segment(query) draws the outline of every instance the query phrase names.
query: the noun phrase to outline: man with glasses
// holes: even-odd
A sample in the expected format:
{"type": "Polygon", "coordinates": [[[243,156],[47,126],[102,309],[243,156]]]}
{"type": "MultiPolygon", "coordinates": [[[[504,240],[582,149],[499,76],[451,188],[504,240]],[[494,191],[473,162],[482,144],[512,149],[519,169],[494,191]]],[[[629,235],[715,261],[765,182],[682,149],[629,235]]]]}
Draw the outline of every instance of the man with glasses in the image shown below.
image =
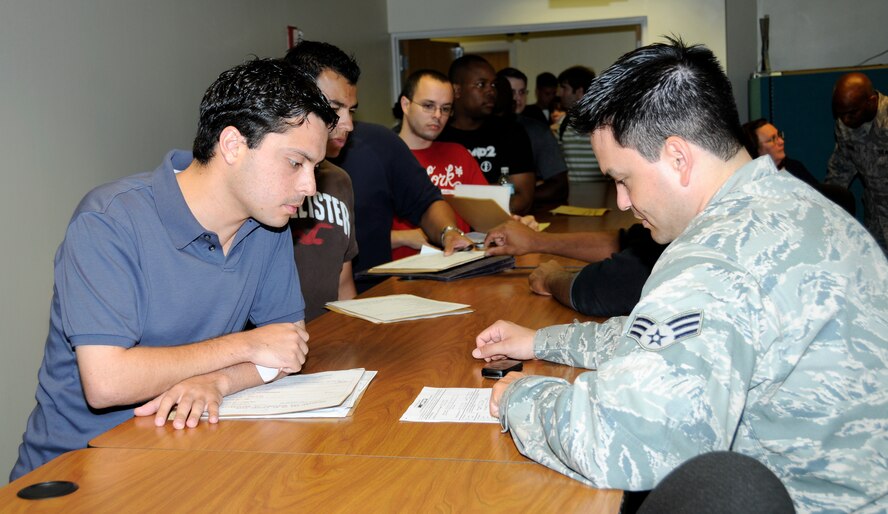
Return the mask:
{"type": "Polygon", "coordinates": [[[458,143],[466,147],[478,163],[488,183],[497,184],[504,182],[511,183],[514,189],[510,202],[510,210],[516,214],[526,214],[531,210],[534,196],[535,172],[530,141],[525,131],[517,123],[492,115],[496,101],[495,74],[493,67],[482,57],[469,54],[454,61],[450,66],[449,77],[454,89],[454,110],[450,122],[441,134],[440,140],[458,143]]]}
{"type": "Polygon", "coordinates": [[[842,75],[835,84],[832,101],[833,116],[836,120],[835,127],[836,147],[829,161],[825,183],[838,185],[847,188],[858,175],[864,186],[863,200],[865,225],[884,251],[888,255],[888,97],[875,90],[871,81],[865,74],[856,72],[842,75]]]}
{"type": "MultiPolygon", "coordinates": [[[[447,76],[435,70],[424,69],[412,73],[407,79],[395,108],[401,119],[400,136],[426,171],[433,184],[446,193],[450,192],[459,184],[473,184],[484,185],[488,183],[474,158],[462,145],[436,140],[446,125],[453,108],[453,88],[447,76]]],[[[394,259],[415,254],[422,245],[428,242],[424,232],[409,221],[396,217],[393,224],[391,239],[394,259]]],[[[470,227],[461,218],[457,217],[457,227],[467,232],[470,227]]]]}

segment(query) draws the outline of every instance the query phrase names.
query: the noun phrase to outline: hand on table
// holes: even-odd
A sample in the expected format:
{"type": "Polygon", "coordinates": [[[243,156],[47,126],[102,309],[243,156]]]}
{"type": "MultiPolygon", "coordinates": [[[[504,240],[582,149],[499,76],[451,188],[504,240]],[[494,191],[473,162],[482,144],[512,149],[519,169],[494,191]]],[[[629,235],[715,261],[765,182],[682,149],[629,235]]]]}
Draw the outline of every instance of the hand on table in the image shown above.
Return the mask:
{"type": "Polygon", "coordinates": [[[208,413],[208,423],[215,423],[219,422],[219,409],[224,395],[218,376],[211,375],[198,376],[187,379],[177,384],[157,397],[134,410],[135,416],[155,416],[155,426],[160,427],[164,425],[175,406],[176,413],[171,425],[176,429],[193,428],[197,426],[204,411],[208,413]]]}
{"type": "Polygon", "coordinates": [[[517,380],[526,376],[524,373],[518,372],[510,372],[496,382],[492,389],[489,407],[491,415],[497,418],[500,418],[500,402],[505,391],[509,385],[517,380]]]}

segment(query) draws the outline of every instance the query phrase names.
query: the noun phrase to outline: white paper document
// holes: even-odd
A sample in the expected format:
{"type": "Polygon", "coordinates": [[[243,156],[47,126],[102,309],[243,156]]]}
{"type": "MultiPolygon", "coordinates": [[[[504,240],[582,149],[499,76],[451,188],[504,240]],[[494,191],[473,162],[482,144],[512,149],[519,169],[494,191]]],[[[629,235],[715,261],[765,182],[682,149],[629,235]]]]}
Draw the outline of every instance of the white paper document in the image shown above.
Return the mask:
{"type": "Polygon", "coordinates": [[[445,270],[473,261],[481,259],[485,256],[483,252],[468,251],[462,252],[456,252],[448,256],[444,255],[443,251],[433,249],[429,247],[420,253],[373,267],[367,272],[372,274],[399,273],[431,273],[445,270]]]}
{"type": "Polygon", "coordinates": [[[499,423],[498,419],[489,414],[489,402],[492,389],[488,388],[438,388],[424,387],[418,396],[399,420],[411,422],[445,422],[468,423],[499,423]]]}
{"type": "Polygon", "coordinates": [[[350,370],[291,375],[274,382],[247,389],[224,398],[220,408],[220,418],[249,417],[268,417],[290,413],[337,406],[341,405],[352,393],[364,373],[364,369],[359,368],[350,370]]]}
{"type": "Polygon", "coordinates": [[[376,297],[332,302],[327,302],[326,307],[333,311],[370,321],[374,323],[387,323],[410,320],[430,318],[468,313],[472,312],[470,305],[450,302],[443,302],[407,294],[399,294],[376,297]]]}
{"type": "Polygon", "coordinates": [[[319,418],[344,418],[350,415],[351,412],[358,400],[367,388],[369,384],[376,375],[378,371],[365,371],[352,392],[341,405],[332,407],[296,412],[290,412],[273,415],[249,416],[229,416],[225,419],[296,419],[319,418]]]}

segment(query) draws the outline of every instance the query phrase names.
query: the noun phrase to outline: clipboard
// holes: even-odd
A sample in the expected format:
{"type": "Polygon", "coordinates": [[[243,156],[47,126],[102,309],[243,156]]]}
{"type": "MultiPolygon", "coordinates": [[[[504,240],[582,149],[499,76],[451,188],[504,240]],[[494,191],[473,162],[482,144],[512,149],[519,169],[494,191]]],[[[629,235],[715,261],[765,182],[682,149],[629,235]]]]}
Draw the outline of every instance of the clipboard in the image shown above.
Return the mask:
{"type": "Polygon", "coordinates": [[[515,257],[506,255],[485,257],[441,271],[420,273],[400,272],[395,271],[382,273],[369,273],[365,271],[357,273],[355,278],[359,279],[369,277],[394,276],[409,280],[422,280],[451,281],[494,274],[515,268],[515,257]]]}

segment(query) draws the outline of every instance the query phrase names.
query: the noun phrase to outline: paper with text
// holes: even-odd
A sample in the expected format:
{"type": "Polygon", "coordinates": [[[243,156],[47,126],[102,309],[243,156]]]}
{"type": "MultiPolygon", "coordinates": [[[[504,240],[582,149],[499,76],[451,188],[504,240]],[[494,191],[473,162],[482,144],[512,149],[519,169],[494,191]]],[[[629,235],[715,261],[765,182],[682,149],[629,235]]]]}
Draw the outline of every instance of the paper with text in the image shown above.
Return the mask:
{"type": "Polygon", "coordinates": [[[492,389],[488,388],[438,388],[424,387],[418,396],[400,419],[401,421],[416,422],[445,422],[468,423],[499,423],[498,419],[490,415],[489,410],[490,397],[492,389]]]}

